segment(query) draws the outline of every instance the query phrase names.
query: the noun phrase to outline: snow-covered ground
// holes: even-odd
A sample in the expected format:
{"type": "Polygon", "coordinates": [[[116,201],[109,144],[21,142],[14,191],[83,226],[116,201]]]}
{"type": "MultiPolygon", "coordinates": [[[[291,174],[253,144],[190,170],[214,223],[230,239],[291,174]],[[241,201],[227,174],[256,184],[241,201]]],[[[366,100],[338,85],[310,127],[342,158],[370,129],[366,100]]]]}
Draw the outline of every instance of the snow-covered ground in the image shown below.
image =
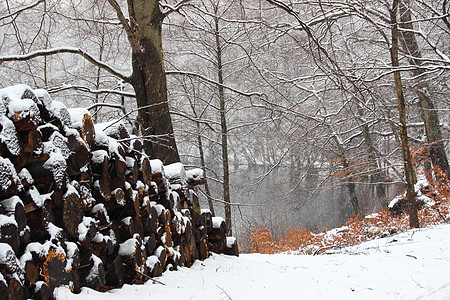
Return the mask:
{"type": "Polygon", "coordinates": [[[190,268],[185,268],[172,272],[168,271],[157,279],[166,285],[149,282],[143,285],[125,285],[124,288],[102,293],[84,287],[80,295],[71,294],[68,288],[63,287],[56,290],[57,299],[128,299],[256,299],[428,299],[450,299],[450,225],[441,225],[430,228],[409,231],[391,237],[375,240],[353,247],[342,249],[335,253],[316,256],[243,254],[239,258],[215,254],[204,262],[198,261],[190,268]]]}

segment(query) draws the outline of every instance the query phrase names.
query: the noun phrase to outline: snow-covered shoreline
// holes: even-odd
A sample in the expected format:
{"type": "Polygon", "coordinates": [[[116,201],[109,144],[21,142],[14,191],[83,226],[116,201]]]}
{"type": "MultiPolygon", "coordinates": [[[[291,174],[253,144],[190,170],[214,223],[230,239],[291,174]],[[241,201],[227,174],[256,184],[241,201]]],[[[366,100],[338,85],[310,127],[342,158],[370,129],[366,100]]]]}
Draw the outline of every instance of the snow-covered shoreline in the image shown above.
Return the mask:
{"type": "Polygon", "coordinates": [[[58,288],[55,292],[57,299],[148,299],[152,297],[156,299],[373,299],[450,299],[450,278],[447,273],[450,268],[450,225],[440,225],[421,229],[412,230],[385,238],[373,240],[356,246],[342,249],[329,255],[311,256],[278,254],[274,255],[254,254],[242,254],[239,258],[222,255],[214,255],[203,262],[197,261],[190,269],[182,268],[175,272],[166,272],[158,280],[166,285],[149,282],[143,285],[126,285],[122,288],[103,293],[84,287],[80,295],[73,295],[67,287],[58,288]]]}

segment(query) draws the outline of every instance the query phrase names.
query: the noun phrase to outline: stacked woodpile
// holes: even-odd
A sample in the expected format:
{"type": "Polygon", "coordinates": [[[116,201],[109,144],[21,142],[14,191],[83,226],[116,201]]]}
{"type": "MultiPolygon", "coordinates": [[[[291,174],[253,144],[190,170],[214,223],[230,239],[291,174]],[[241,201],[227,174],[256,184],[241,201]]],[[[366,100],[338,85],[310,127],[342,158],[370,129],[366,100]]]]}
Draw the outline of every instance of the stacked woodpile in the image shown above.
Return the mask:
{"type": "Polygon", "coordinates": [[[123,123],[117,122],[94,125],[88,111],[83,109],[67,109],[61,102],[53,101],[45,90],[31,90],[28,86],[21,85],[0,90],[0,299],[52,298],[54,287],[67,284],[75,293],[83,286],[104,290],[127,283],[138,283],[160,275],[166,269],[175,270],[180,266],[189,266],[197,259],[206,259],[210,251],[239,255],[235,239],[226,237],[226,225],[222,218],[212,217],[209,211],[200,209],[195,186],[204,182],[202,171],[197,169],[187,171],[181,163],[164,166],[160,160],[150,158],[142,152],[142,142],[128,133],[123,123]]]}

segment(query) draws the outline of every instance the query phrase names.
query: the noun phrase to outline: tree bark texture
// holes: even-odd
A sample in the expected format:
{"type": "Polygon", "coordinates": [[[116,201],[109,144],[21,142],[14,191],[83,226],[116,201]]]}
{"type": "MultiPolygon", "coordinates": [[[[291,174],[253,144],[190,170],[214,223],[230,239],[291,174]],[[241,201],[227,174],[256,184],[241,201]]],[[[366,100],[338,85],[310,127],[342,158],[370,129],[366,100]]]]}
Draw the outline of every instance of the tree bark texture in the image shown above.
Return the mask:
{"type": "Polygon", "coordinates": [[[158,0],[152,0],[144,1],[140,0],[132,1],[128,1],[131,24],[136,41],[132,56],[132,61],[133,73],[131,79],[131,83],[135,91],[138,108],[141,108],[138,113],[138,122],[144,136],[149,136],[150,140],[145,140],[144,144],[144,148],[149,156],[159,158],[166,164],[168,164],[179,161],[179,157],[174,135],[172,123],[170,115],[167,94],[166,78],[163,60],[161,28],[164,16],[160,10],[158,0]]]}
{"type": "MultiPolygon", "coordinates": [[[[407,200],[409,205],[410,225],[411,228],[418,228],[419,224],[417,204],[415,200],[415,192],[414,188],[415,180],[415,176],[412,164],[412,160],[408,142],[406,119],[406,109],[400,70],[396,70],[394,73],[395,89],[398,101],[399,119],[399,129],[401,141],[401,146],[404,164],[404,169],[406,180],[407,200]]],[[[400,0],[393,0],[391,15],[391,22],[392,29],[391,61],[394,68],[399,68],[399,36],[397,20],[397,13],[400,0]]]]}

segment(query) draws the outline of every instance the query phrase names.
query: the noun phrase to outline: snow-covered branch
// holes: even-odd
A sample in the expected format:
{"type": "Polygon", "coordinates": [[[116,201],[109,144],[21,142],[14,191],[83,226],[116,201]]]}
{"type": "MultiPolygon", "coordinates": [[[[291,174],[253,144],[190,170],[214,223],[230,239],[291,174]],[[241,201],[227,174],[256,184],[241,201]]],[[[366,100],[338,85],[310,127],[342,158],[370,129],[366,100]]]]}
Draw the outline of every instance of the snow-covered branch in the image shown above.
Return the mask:
{"type": "Polygon", "coordinates": [[[111,103],[96,103],[86,108],[87,110],[91,110],[100,107],[105,107],[116,108],[125,111],[125,107],[123,105],[111,103]]]}
{"type": "Polygon", "coordinates": [[[174,12],[178,12],[182,7],[188,4],[191,0],[182,0],[173,6],[170,5],[166,3],[160,3],[161,9],[162,7],[165,11],[163,13],[164,17],[165,17],[174,12]]]}
{"type": "Polygon", "coordinates": [[[107,126],[104,128],[102,129],[105,130],[110,127],[124,119],[128,118],[129,115],[140,110],[145,109],[152,107],[163,105],[165,103],[155,103],[157,104],[144,105],[146,106],[139,107],[132,110],[126,113],[122,116],[113,122],[112,122],[107,126]]]}
{"type": "Polygon", "coordinates": [[[19,14],[26,10],[33,8],[41,3],[42,3],[46,0],[37,0],[36,2],[24,7],[17,10],[4,16],[0,16],[0,21],[1,21],[7,18],[18,15],[19,14]]]}
{"type": "Polygon", "coordinates": [[[38,57],[42,57],[64,53],[76,54],[81,56],[88,61],[93,64],[101,68],[126,82],[130,82],[130,77],[125,75],[107,64],[97,59],[91,55],[87,52],[79,48],[65,47],[59,47],[50,49],[40,50],[21,55],[16,55],[0,56],[0,65],[5,62],[14,61],[27,61],[38,57]]]}
{"type": "Polygon", "coordinates": [[[195,77],[200,79],[211,84],[217,85],[229,90],[237,94],[247,97],[257,96],[258,97],[263,97],[264,94],[256,92],[244,92],[229,86],[220,83],[207,77],[197,73],[187,71],[169,70],[170,71],[166,71],[166,75],[183,75],[195,77]]]}
{"type": "Polygon", "coordinates": [[[399,31],[402,32],[410,32],[414,34],[416,34],[422,37],[436,54],[447,64],[450,64],[450,58],[446,55],[440,50],[437,47],[422,31],[413,30],[405,28],[399,27],[399,31]]]}
{"type": "Polygon", "coordinates": [[[213,131],[215,131],[211,124],[219,125],[220,123],[213,120],[208,120],[195,117],[189,115],[181,111],[177,111],[171,110],[170,113],[176,115],[177,115],[190,120],[198,124],[203,124],[205,125],[213,131]]]}
{"type": "Polygon", "coordinates": [[[67,16],[65,15],[61,15],[65,18],[75,21],[80,21],[94,23],[108,25],[115,26],[122,25],[122,23],[121,22],[117,20],[101,19],[84,18],[67,16]]]}
{"type": "Polygon", "coordinates": [[[92,89],[88,87],[84,86],[72,85],[66,85],[66,84],[61,86],[47,89],[47,90],[50,94],[60,92],[66,90],[77,90],[93,94],[111,94],[128,97],[132,98],[136,98],[135,93],[122,91],[118,90],[108,89],[92,89]]]}

